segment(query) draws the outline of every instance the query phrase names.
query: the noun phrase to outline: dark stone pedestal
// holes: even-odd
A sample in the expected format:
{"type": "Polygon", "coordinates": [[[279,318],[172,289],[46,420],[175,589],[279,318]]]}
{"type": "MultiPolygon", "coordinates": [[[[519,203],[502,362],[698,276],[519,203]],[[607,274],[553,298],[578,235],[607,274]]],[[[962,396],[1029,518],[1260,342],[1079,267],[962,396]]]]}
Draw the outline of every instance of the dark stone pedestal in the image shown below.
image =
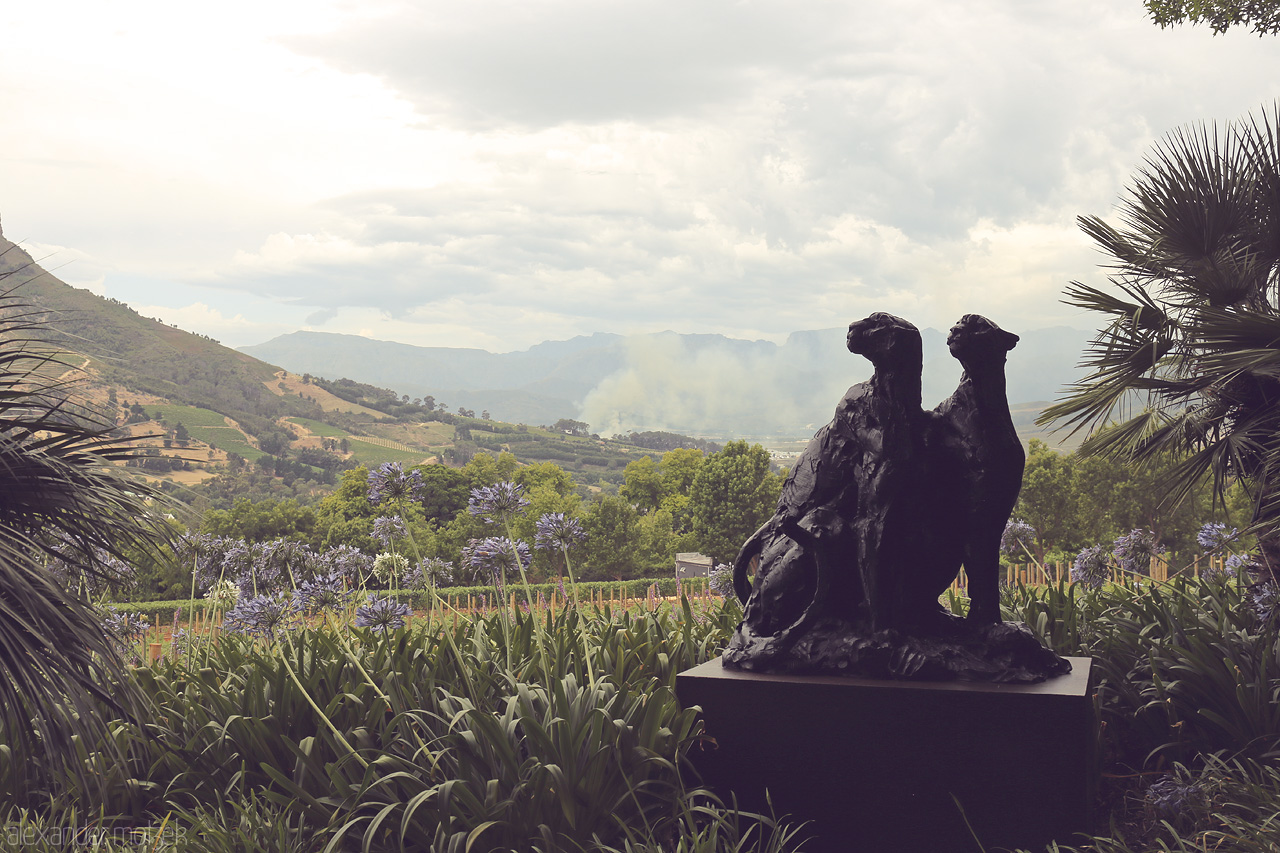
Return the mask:
{"type": "Polygon", "coordinates": [[[882,681],[854,678],[758,674],[724,669],[718,659],[677,675],[677,691],[681,704],[702,706],[707,735],[716,742],[690,756],[706,784],[727,800],[734,793],[742,810],[767,812],[764,793],[768,789],[776,815],[790,814],[792,822],[811,821],[804,834],[815,836],[805,850],[847,853],[978,853],[981,847],[1042,849],[1049,840],[1071,843],[1073,834],[1090,830],[1097,771],[1095,760],[1097,733],[1090,687],[1091,659],[1069,658],[1073,672],[1040,684],[1007,685],[983,683],[882,681]]]}

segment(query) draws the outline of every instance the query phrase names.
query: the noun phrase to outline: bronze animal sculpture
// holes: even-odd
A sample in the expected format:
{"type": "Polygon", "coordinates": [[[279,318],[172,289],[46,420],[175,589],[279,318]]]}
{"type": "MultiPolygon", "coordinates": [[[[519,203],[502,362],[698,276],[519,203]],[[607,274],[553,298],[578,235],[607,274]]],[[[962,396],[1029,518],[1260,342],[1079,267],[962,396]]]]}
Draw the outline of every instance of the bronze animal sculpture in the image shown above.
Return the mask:
{"type": "Polygon", "coordinates": [[[927,600],[935,602],[956,577],[962,562],[966,572],[971,603],[968,617],[973,623],[999,623],[999,548],[1001,537],[1020,490],[1025,454],[1009,413],[1004,370],[1007,354],[1020,339],[979,315],[967,314],[949,331],[948,348],[965,369],[956,391],[930,414],[926,422],[926,465],[938,478],[926,492],[933,530],[940,533],[926,538],[935,550],[926,565],[930,579],[918,586],[927,600]]]}
{"type": "Polygon", "coordinates": [[[890,586],[902,540],[896,531],[908,524],[909,506],[901,498],[914,481],[920,418],[922,347],[918,328],[890,314],[878,313],[850,325],[847,340],[849,351],[867,357],[876,369],[870,380],[850,387],[838,405],[832,420],[816,433],[783,485],[775,515],[747,541],[734,564],[734,584],[745,609],[739,640],[761,656],[783,653],[791,639],[821,617],[828,616],[886,626],[895,616],[889,597],[879,592],[890,586]],[[747,580],[748,565],[755,559],[759,564],[754,590],[747,580]]]}
{"type": "Polygon", "coordinates": [[[876,314],[850,325],[848,347],[875,365],[873,378],[848,389],[830,422],[816,433],[784,484],[774,516],[747,541],[734,564],[734,587],[745,614],[721,660],[730,668],[907,678],[964,678],[1000,681],[1038,681],[1070,670],[1070,664],[1046,648],[1023,625],[999,622],[999,540],[1018,494],[1025,457],[1008,412],[1004,375],[1006,355],[1019,339],[978,315],[966,315],[953,328],[947,344],[965,370],[956,392],[930,413],[920,410],[921,339],[914,325],[890,315],[876,314]],[[968,619],[961,620],[942,609],[938,599],[964,564],[973,597],[968,619]],[[747,578],[751,565],[757,565],[754,584],[747,578]]]}

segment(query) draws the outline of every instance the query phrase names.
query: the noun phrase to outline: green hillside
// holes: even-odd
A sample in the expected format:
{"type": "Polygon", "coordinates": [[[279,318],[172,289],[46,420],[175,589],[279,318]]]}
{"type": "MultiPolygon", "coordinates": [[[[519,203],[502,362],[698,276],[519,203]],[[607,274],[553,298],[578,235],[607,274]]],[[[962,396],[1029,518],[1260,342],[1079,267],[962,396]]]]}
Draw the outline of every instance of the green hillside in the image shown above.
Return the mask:
{"type": "Polygon", "coordinates": [[[342,469],[386,463],[462,465],[479,453],[512,453],[522,464],[552,462],[573,473],[579,482],[609,486],[621,483],[626,463],[645,455],[657,456],[675,446],[715,449],[704,442],[663,432],[610,438],[586,435],[585,424],[562,420],[557,429],[495,421],[437,410],[431,397],[413,400],[393,390],[345,379],[295,375],[203,337],[143,316],[125,304],[68,285],[40,267],[26,251],[0,235],[0,278],[37,309],[56,334],[55,344],[84,357],[84,378],[77,388],[80,403],[98,408],[137,438],[144,455],[133,462],[149,475],[195,489],[187,497],[207,495],[222,504],[247,489],[311,499],[328,491],[342,469]]]}

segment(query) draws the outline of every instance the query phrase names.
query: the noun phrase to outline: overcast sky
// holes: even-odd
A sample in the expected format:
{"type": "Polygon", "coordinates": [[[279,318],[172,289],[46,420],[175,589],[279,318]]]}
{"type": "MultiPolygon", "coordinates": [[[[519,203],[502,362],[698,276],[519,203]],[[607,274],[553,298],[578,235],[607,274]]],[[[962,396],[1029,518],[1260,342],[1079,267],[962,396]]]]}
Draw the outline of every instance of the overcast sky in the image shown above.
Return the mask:
{"type": "Polygon", "coordinates": [[[836,327],[880,309],[941,329],[968,311],[983,313],[1015,332],[1056,324],[1090,328],[1090,320],[1058,304],[1061,289],[1072,279],[1100,281],[1099,256],[1075,228],[1079,214],[1109,214],[1150,145],[1179,124],[1235,119],[1280,97],[1280,39],[1186,27],[1162,31],[1145,19],[1141,0],[994,0],[867,2],[683,0],[478,0],[412,3],[315,0],[221,0],[217,3],[45,0],[6,8],[0,83],[0,223],[65,281],[129,303],[140,311],[238,347],[304,328],[420,344],[510,350],[590,332],[708,332],[781,341],[790,330],[836,327]]]}

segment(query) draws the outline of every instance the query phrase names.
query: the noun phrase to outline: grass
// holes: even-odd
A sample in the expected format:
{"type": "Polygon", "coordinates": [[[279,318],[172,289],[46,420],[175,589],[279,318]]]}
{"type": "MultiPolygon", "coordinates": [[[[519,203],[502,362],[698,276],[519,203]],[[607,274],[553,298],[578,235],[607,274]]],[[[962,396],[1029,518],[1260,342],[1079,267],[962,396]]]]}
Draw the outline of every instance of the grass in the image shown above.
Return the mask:
{"type": "Polygon", "coordinates": [[[340,439],[350,436],[346,431],[328,424],[313,419],[301,417],[288,417],[287,421],[303,426],[316,435],[328,438],[340,439]]]}
{"type": "Polygon", "coordinates": [[[168,404],[159,404],[146,407],[148,415],[165,422],[171,430],[180,422],[186,427],[192,439],[200,441],[225,452],[235,453],[250,461],[265,455],[262,451],[250,444],[242,430],[227,425],[223,415],[214,411],[197,407],[168,404]]]}
{"type": "Polygon", "coordinates": [[[416,464],[420,463],[431,454],[425,451],[408,451],[388,448],[374,442],[386,440],[382,439],[367,439],[357,436],[349,436],[349,447],[361,463],[371,468],[387,462],[401,462],[407,464],[416,464]]]}

